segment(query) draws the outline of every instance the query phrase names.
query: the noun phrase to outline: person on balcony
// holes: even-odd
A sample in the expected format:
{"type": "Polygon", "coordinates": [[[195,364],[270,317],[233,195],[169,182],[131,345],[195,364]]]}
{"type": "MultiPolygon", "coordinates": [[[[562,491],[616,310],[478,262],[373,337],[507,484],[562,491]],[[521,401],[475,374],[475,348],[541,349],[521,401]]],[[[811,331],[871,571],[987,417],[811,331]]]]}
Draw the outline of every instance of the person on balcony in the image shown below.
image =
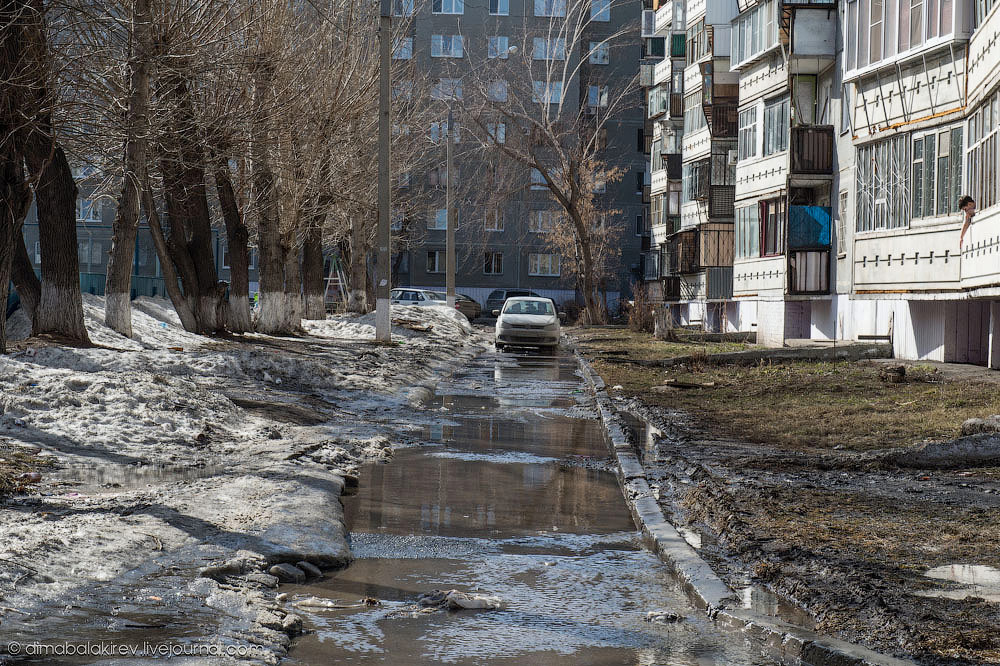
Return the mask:
{"type": "Polygon", "coordinates": [[[964,222],[961,231],[959,244],[961,249],[965,236],[972,223],[972,220],[976,212],[976,206],[975,202],[971,196],[965,195],[959,201],[959,210],[964,213],[964,222]]]}

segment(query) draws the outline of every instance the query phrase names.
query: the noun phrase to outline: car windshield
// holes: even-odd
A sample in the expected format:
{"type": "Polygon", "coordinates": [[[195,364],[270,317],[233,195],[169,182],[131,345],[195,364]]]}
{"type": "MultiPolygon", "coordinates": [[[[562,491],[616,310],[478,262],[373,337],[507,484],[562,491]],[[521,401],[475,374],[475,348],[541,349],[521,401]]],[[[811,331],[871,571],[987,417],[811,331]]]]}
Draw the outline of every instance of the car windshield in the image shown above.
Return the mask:
{"type": "Polygon", "coordinates": [[[511,300],[507,302],[504,312],[506,314],[541,315],[551,315],[555,312],[551,303],[552,302],[544,301],[511,300]]]}
{"type": "Polygon", "coordinates": [[[431,297],[434,299],[439,300],[447,300],[447,297],[445,293],[439,292],[429,292],[431,297]]]}

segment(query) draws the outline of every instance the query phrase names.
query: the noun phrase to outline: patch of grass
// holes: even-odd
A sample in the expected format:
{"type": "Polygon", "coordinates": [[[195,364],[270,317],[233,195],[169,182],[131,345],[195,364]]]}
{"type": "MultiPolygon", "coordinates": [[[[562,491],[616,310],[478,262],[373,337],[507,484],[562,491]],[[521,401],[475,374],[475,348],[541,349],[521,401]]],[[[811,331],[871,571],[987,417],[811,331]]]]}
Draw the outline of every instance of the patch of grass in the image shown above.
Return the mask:
{"type": "MultiPolygon", "coordinates": [[[[755,366],[717,365],[696,362],[675,368],[648,368],[594,353],[597,347],[627,350],[629,359],[662,359],[668,354],[691,355],[693,346],[682,343],[661,343],[646,335],[617,330],[589,338],[589,350],[585,343],[579,348],[592,357],[593,366],[609,386],[622,385],[624,394],[639,397],[649,404],[686,411],[713,432],[752,442],[762,442],[793,449],[840,447],[857,451],[905,446],[927,439],[944,439],[958,436],[964,419],[1000,413],[1000,384],[966,380],[943,381],[931,365],[907,368],[907,381],[895,384],[882,381],[879,364],[868,362],[821,362],[803,361],[759,364],[755,366]],[[607,342],[613,335],[624,341],[607,342]]],[[[736,343],[709,343],[702,351],[708,355],[721,347],[731,352],[736,343]]]]}
{"type": "Polygon", "coordinates": [[[27,486],[17,477],[27,472],[33,472],[48,466],[50,462],[39,458],[26,451],[5,444],[0,441],[0,498],[24,490],[27,486]]]}
{"type": "Polygon", "coordinates": [[[623,357],[646,360],[674,358],[683,356],[741,351],[755,347],[749,343],[726,342],[704,342],[693,339],[685,339],[685,333],[679,332],[679,341],[663,341],[655,339],[651,334],[620,328],[587,328],[574,331],[573,336],[577,339],[580,352],[599,355],[608,352],[627,352],[623,357]]]}

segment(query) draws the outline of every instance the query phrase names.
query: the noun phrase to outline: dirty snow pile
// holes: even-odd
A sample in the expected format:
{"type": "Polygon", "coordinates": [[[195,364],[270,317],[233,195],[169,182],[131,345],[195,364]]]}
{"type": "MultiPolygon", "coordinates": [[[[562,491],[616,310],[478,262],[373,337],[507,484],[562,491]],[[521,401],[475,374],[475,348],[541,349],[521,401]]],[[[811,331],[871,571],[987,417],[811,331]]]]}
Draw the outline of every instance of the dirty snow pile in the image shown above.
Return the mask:
{"type": "MultiPolygon", "coordinates": [[[[395,306],[391,306],[392,336],[410,339],[424,337],[460,339],[470,337],[474,330],[467,318],[455,309],[444,306],[395,306]]],[[[357,317],[346,315],[329,316],[326,320],[308,320],[303,323],[306,331],[311,334],[326,337],[362,340],[375,340],[375,312],[357,317]]]]}

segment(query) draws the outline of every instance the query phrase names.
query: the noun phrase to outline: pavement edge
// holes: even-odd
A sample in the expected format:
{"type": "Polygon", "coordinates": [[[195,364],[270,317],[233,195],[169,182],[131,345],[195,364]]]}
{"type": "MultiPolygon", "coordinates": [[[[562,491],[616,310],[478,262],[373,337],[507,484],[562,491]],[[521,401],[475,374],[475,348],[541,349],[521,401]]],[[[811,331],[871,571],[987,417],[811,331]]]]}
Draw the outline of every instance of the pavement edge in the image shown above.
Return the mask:
{"type": "Polygon", "coordinates": [[[915,666],[915,662],[884,655],[864,647],[817,633],[738,606],[738,596],[711,568],[665,517],[647,482],[645,471],[625,434],[603,380],[577,350],[573,350],[584,377],[594,394],[607,439],[617,462],[619,482],[632,515],[652,549],[677,577],[695,606],[704,611],[718,624],[726,629],[739,632],[762,649],[765,654],[783,664],[809,666],[915,666]]]}

